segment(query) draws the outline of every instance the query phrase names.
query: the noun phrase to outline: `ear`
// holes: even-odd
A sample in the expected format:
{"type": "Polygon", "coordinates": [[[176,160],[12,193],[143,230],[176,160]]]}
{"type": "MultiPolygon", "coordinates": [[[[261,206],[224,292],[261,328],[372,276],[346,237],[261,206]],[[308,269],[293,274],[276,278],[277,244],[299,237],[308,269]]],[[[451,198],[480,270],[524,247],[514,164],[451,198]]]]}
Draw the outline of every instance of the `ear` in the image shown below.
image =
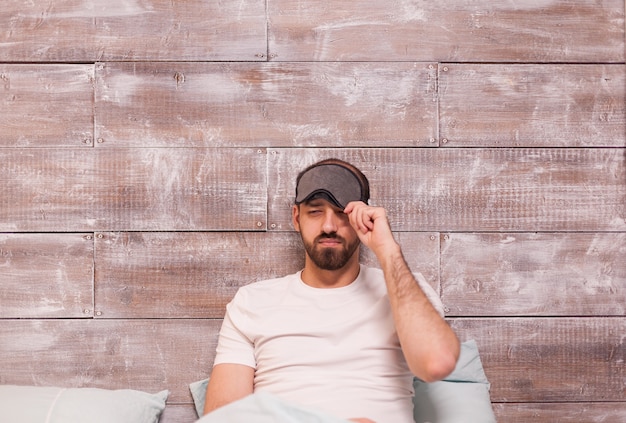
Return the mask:
{"type": "Polygon", "coordinates": [[[296,231],[300,232],[300,228],[299,219],[300,218],[299,207],[298,205],[293,205],[292,210],[292,223],[296,231]]]}

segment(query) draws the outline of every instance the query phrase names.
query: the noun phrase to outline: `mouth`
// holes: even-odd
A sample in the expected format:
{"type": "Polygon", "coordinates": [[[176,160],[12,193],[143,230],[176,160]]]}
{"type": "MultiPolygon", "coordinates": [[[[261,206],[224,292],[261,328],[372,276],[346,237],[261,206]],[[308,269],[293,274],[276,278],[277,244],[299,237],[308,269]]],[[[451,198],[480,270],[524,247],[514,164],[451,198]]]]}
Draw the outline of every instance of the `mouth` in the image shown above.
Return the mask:
{"type": "Polygon", "coordinates": [[[342,240],[338,238],[323,237],[318,240],[318,244],[325,247],[332,247],[342,245],[342,240]]]}

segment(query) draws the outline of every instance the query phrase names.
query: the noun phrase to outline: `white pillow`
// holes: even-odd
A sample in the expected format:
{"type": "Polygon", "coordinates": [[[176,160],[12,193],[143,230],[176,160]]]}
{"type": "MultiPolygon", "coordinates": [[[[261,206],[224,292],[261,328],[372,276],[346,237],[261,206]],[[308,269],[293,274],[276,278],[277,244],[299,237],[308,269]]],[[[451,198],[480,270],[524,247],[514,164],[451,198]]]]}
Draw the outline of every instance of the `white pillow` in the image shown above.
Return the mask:
{"type": "Polygon", "coordinates": [[[161,414],[165,407],[165,403],[169,394],[167,390],[154,394],[133,390],[109,390],[94,388],[70,388],[4,385],[0,385],[0,421],[27,423],[158,423],[161,414]]]}

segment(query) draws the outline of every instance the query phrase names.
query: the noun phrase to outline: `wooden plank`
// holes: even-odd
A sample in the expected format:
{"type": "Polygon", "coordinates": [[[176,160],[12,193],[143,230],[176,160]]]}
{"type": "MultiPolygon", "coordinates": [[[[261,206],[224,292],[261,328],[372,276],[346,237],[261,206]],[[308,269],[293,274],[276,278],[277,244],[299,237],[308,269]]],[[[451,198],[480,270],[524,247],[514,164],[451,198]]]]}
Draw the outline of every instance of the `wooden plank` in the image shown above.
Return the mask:
{"type": "Polygon", "coordinates": [[[442,295],[449,316],[494,316],[535,315],[561,316],[626,315],[626,233],[602,233],[598,234],[580,233],[547,233],[463,234],[444,234],[442,241],[441,261],[442,295]]]}
{"type": "Polygon", "coordinates": [[[568,147],[605,146],[626,147],[626,93],[626,68],[622,65],[508,65],[504,64],[482,65],[447,64],[442,66],[439,78],[441,137],[446,146],[479,146],[502,147],[507,146],[568,147]]]}
{"type": "Polygon", "coordinates": [[[168,401],[174,403],[192,403],[188,384],[205,378],[210,374],[221,320],[107,320],[103,319],[75,320],[54,319],[50,320],[3,320],[0,326],[0,359],[1,365],[0,384],[11,384],[74,387],[92,387],[108,389],[134,389],[150,392],[156,392],[167,389],[171,392],[168,401]]]}
{"type": "Polygon", "coordinates": [[[383,205],[388,209],[393,230],[399,231],[625,231],[626,225],[624,205],[626,201],[626,158],[622,149],[471,149],[272,149],[269,154],[268,199],[270,229],[287,229],[290,221],[289,206],[293,203],[296,176],[298,172],[317,160],[330,157],[339,157],[354,163],[363,170],[370,180],[373,204],[383,205]]]}
{"type": "MultiPolygon", "coordinates": [[[[225,312],[225,307],[239,287],[255,281],[282,276],[300,271],[304,264],[304,252],[299,235],[295,232],[285,233],[232,233],[167,233],[152,232],[148,233],[97,233],[96,238],[96,272],[95,293],[96,315],[105,318],[186,318],[222,318],[225,312]]],[[[435,289],[439,289],[438,272],[439,238],[437,234],[405,233],[397,235],[412,269],[422,273],[435,289]]],[[[379,267],[373,254],[368,250],[362,253],[362,262],[370,266],[379,267]]]]}
{"type": "Polygon", "coordinates": [[[91,146],[93,142],[93,113],[94,69],[93,65],[22,65],[0,64],[0,128],[0,147],[24,147],[41,146],[46,147],[91,146]]]}
{"type": "Polygon", "coordinates": [[[56,231],[79,232],[91,231],[96,221],[94,207],[97,201],[93,193],[95,182],[96,162],[93,149],[0,149],[0,178],[3,182],[0,186],[0,231],[13,232],[39,231],[43,232],[56,231]]]}
{"type": "Polygon", "coordinates": [[[5,0],[0,14],[0,22],[4,22],[3,31],[0,35],[0,61],[21,62],[85,62],[119,60],[131,61],[150,60],[265,60],[267,52],[265,0],[244,0],[237,2],[208,2],[201,0],[189,0],[182,2],[163,0],[144,0],[140,1],[110,0],[105,3],[95,0],[61,0],[50,3],[5,0]]]}
{"type": "Polygon", "coordinates": [[[95,300],[97,313],[103,317],[206,317],[220,318],[224,315],[225,307],[239,287],[257,280],[280,276],[301,270],[304,260],[304,254],[298,237],[294,234],[282,234],[270,237],[263,233],[155,233],[98,233],[96,239],[96,287],[95,300]]]}
{"type": "Polygon", "coordinates": [[[513,423],[543,422],[576,423],[584,422],[589,423],[623,423],[626,419],[626,402],[594,403],[579,402],[577,403],[533,403],[509,404],[505,403],[493,404],[494,412],[498,421],[513,423]]]}
{"type": "Polygon", "coordinates": [[[580,318],[502,318],[498,319],[456,318],[450,319],[450,324],[462,340],[476,339],[486,375],[491,384],[491,401],[497,402],[599,402],[624,401],[626,370],[624,363],[626,348],[624,334],[626,330],[626,317],[580,318]]]}
{"type": "Polygon", "coordinates": [[[266,214],[266,157],[264,149],[180,149],[96,149],[82,150],[54,149],[0,150],[0,180],[7,181],[0,186],[0,231],[78,231],[101,230],[257,230],[265,228],[266,214]]]}
{"type": "Polygon", "coordinates": [[[0,293],[0,318],[45,318],[71,317],[76,318],[93,316],[93,234],[0,234],[0,266],[1,272],[0,293]]]}
{"type": "Polygon", "coordinates": [[[100,142],[97,146],[157,147],[188,146],[311,146],[325,144],[340,146],[369,146],[378,144],[384,139],[387,146],[434,146],[437,136],[436,65],[420,63],[234,63],[230,64],[200,63],[105,63],[97,66],[96,112],[96,136],[100,142]]]}
{"type": "Polygon", "coordinates": [[[356,2],[345,0],[333,2],[332,7],[324,0],[312,0],[304,4],[287,0],[273,0],[268,2],[269,33],[269,57],[274,60],[293,61],[398,61],[402,60],[456,62],[576,62],[583,63],[624,61],[624,2],[620,0],[583,0],[573,3],[567,0],[514,2],[499,0],[487,2],[469,2],[462,0],[439,2],[382,2],[374,0],[356,2]]]}
{"type": "Polygon", "coordinates": [[[97,179],[98,211],[102,216],[100,227],[104,230],[259,230],[266,228],[266,153],[264,149],[202,149],[198,148],[156,149],[97,149],[99,175],[97,179]]]}

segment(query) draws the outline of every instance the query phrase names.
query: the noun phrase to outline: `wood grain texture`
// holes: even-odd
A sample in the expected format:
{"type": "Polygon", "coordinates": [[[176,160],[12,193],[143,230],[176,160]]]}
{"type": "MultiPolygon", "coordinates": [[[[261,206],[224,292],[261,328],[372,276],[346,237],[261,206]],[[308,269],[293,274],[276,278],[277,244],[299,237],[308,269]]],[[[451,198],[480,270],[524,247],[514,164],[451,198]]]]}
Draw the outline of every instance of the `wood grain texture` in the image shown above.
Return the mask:
{"type": "Polygon", "coordinates": [[[97,179],[98,186],[97,191],[99,212],[103,218],[99,226],[104,230],[257,230],[266,228],[266,155],[264,149],[199,149],[195,148],[157,149],[97,149],[99,175],[97,179]]]}
{"type": "Polygon", "coordinates": [[[322,158],[339,157],[357,165],[370,180],[373,204],[383,205],[388,209],[393,229],[399,231],[623,231],[626,227],[626,157],[622,149],[381,149],[271,149],[268,160],[268,200],[270,228],[281,230],[289,224],[288,206],[293,202],[296,174],[308,165],[322,158]]]}
{"type": "Polygon", "coordinates": [[[626,403],[621,402],[599,403],[591,403],[580,402],[576,403],[528,403],[517,404],[501,403],[493,404],[494,412],[498,421],[509,423],[548,422],[571,423],[623,423],[626,419],[626,403]]]}
{"type": "Polygon", "coordinates": [[[626,315],[626,233],[571,234],[563,233],[526,234],[522,233],[494,234],[467,234],[457,233],[444,235],[442,240],[441,263],[442,297],[449,315],[472,316],[501,316],[530,315],[561,316],[626,315]]]}
{"type": "MultiPolygon", "coordinates": [[[[96,250],[95,307],[97,316],[104,318],[223,318],[226,306],[239,287],[257,281],[291,274],[301,270],[304,264],[304,252],[299,235],[295,233],[247,233],[243,232],[223,233],[97,233],[95,242],[96,250]]],[[[405,233],[396,235],[412,269],[421,272],[438,292],[439,288],[438,267],[439,243],[437,234],[405,233]]],[[[373,267],[379,267],[373,254],[368,250],[362,252],[362,262],[373,267]]]]}
{"type": "Polygon", "coordinates": [[[174,403],[192,403],[188,384],[208,377],[213,363],[218,331],[221,325],[220,320],[143,320],[139,319],[119,320],[90,319],[86,320],[3,320],[0,326],[0,362],[3,370],[0,374],[0,384],[76,387],[92,387],[108,389],[134,389],[150,392],[156,392],[167,389],[171,392],[167,402],[174,403]]]}
{"type": "Polygon", "coordinates": [[[35,2],[20,0],[5,0],[0,14],[0,22],[4,23],[0,41],[0,61],[25,62],[86,62],[120,60],[130,61],[151,60],[265,60],[267,52],[265,0],[244,0],[237,2],[210,2],[199,0],[187,0],[183,2],[164,0],[109,0],[105,3],[95,0],[60,0],[52,2],[35,2]]]}
{"type": "Polygon", "coordinates": [[[223,318],[225,307],[240,286],[259,280],[282,276],[300,270],[304,263],[304,254],[297,234],[279,234],[269,237],[263,233],[98,233],[96,239],[96,288],[95,301],[98,314],[106,318],[161,317],[201,317],[223,318]]]}
{"type": "Polygon", "coordinates": [[[626,128],[626,68],[622,65],[506,65],[446,64],[441,66],[439,81],[440,111],[440,135],[446,146],[487,146],[500,147],[511,146],[570,147],[603,146],[624,147],[626,128]]]}
{"type": "Polygon", "coordinates": [[[11,232],[48,232],[53,231],[80,232],[91,231],[96,222],[97,213],[96,209],[97,199],[93,191],[96,180],[97,164],[93,149],[51,149],[34,148],[30,149],[0,149],[0,178],[3,182],[0,186],[0,231],[11,232]]]}
{"type": "Polygon", "coordinates": [[[455,62],[580,62],[624,62],[624,4],[623,0],[578,1],[574,4],[566,0],[469,2],[462,0],[447,1],[443,3],[398,1],[386,2],[367,0],[357,2],[345,0],[329,3],[321,0],[309,1],[305,4],[286,0],[270,0],[268,4],[269,34],[269,56],[271,60],[294,61],[396,61],[401,60],[455,62]]]}
{"type": "Polygon", "coordinates": [[[614,401],[623,403],[626,390],[626,367],[624,361],[626,354],[625,334],[626,330],[626,318],[579,317],[575,318],[501,318],[497,319],[463,318],[450,318],[450,324],[462,340],[476,339],[486,375],[491,384],[491,401],[496,402],[609,402],[614,401]]]}
{"type": "Polygon", "coordinates": [[[6,182],[0,186],[0,231],[69,231],[114,230],[211,230],[219,229],[256,230],[265,228],[266,216],[266,162],[264,149],[85,149],[81,150],[59,149],[0,149],[0,179],[6,182]]]}
{"type": "Polygon", "coordinates": [[[209,63],[106,63],[97,66],[96,115],[96,138],[103,142],[97,146],[134,147],[154,146],[163,147],[188,146],[313,146],[327,144],[339,146],[366,146],[379,143],[382,138],[390,146],[429,146],[434,144],[437,134],[436,65],[421,63],[290,63],[286,64],[250,63],[223,64],[209,63]]]}
{"type": "Polygon", "coordinates": [[[68,317],[77,318],[93,316],[93,234],[0,234],[0,318],[51,318],[68,317]]]}
{"type": "Polygon", "coordinates": [[[0,147],[70,147],[91,146],[93,142],[93,119],[94,65],[43,65],[39,64],[25,65],[0,64],[0,147]]]}

